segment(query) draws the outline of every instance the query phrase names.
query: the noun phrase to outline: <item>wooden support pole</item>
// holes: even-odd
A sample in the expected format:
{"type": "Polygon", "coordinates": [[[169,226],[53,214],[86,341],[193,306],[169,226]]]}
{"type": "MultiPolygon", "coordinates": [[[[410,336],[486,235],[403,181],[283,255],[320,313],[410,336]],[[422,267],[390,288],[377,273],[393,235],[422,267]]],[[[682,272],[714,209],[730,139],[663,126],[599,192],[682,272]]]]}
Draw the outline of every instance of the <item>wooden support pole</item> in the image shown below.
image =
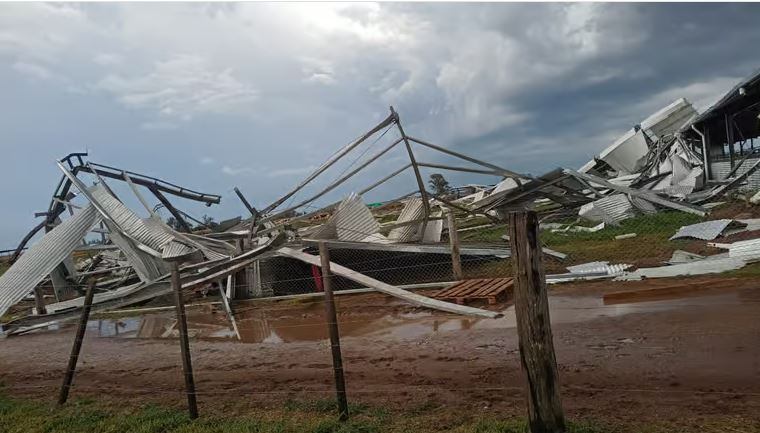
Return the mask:
{"type": "Polygon", "coordinates": [[[526,374],[529,394],[528,401],[529,425],[531,433],[559,433],[565,431],[564,416],[560,397],[558,375],[553,343],[544,268],[541,261],[542,251],[538,236],[539,223],[536,212],[530,211],[520,211],[509,213],[509,233],[515,276],[514,295],[521,364],[526,374]]]}
{"type": "Polygon", "coordinates": [[[453,210],[448,210],[446,213],[449,237],[449,241],[451,249],[451,253],[452,269],[455,280],[459,281],[463,280],[463,274],[460,256],[460,246],[456,223],[453,210]]]}
{"type": "Polygon", "coordinates": [[[95,280],[91,279],[88,284],[84,302],[79,321],[67,368],[60,391],[58,401],[58,407],[66,403],[74,376],[80,351],[85,333],[93,299],[95,280]]]}
{"type": "Polygon", "coordinates": [[[198,418],[198,413],[194,380],[189,345],[189,341],[184,303],[180,279],[179,266],[179,262],[172,262],[171,266],[171,283],[175,296],[176,316],[179,329],[179,335],[184,377],[189,415],[191,419],[198,418]]]}
{"type": "Polygon", "coordinates": [[[41,286],[38,286],[34,288],[35,308],[38,315],[47,314],[46,306],[41,286]]]}
{"type": "Polygon", "coordinates": [[[324,291],[326,316],[331,347],[337,400],[340,420],[344,421],[348,419],[349,414],[346,394],[345,381],[342,363],[342,357],[340,345],[339,329],[338,325],[334,298],[332,288],[329,251],[325,242],[319,242],[319,249],[322,271],[322,283],[324,291]]]}

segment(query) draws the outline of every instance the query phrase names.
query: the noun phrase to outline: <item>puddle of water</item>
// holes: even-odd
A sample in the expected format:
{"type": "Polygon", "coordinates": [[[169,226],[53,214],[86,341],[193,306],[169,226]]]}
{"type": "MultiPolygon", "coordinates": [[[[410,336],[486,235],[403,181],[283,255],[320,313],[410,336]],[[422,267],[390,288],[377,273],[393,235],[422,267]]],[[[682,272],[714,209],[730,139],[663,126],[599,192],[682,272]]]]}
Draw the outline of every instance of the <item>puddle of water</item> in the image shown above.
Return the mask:
{"type": "MultiPolygon", "coordinates": [[[[517,327],[513,307],[508,307],[501,318],[491,319],[445,316],[429,312],[395,313],[379,312],[375,314],[349,314],[339,315],[341,338],[364,337],[380,337],[394,339],[416,339],[438,333],[476,329],[505,329],[517,327]]],[[[279,310],[276,315],[263,309],[242,310],[235,315],[242,342],[279,344],[303,341],[327,340],[327,332],[320,305],[283,312],[279,310]]],[[[657,312],[703,305],[741,303],[743,298],[735,292],[726,294],[623,304],[605,305],[600,297],[554,296],[549,298],[552,323],[576,323],[604,317],[616,317],[634,313],[657,312]]],[[[88,332],[103,337],[136,338],[177,338],[178,333],[173,313],[145,315],[137,318],[92,320],[88,325],[88,332]]],[[[188,311],[188,327],[191,338],[238,341],[223,312],[188,311]]]]}

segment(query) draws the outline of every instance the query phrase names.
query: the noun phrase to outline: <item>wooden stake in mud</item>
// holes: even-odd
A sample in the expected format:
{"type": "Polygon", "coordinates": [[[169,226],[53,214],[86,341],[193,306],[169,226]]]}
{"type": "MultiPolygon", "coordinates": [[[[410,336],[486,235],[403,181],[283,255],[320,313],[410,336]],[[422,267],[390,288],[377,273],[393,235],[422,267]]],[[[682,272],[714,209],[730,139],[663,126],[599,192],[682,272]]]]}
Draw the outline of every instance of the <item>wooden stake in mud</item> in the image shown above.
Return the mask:
{"type": "Polygon", "coordinates": [[[180,279],[179,266],[179,262],[175,261],[171,263],[171,282],[175,296],[176,316],[179,329],[179,335],[183,368],[189,415],[191,419],[198,418],[198,413],[195,388],[189,345],[189,341],[184,303],[180,279]]]}
{"type": "Polygon", "coordinates": [[[323,289],[324,291],[326,315],[332,355],[336,391],[339,413],[339,419],[343,421],[347,420],[349,415],[348,408],[343,368],[338,325],[335,305],[331,282],[330,261],[329,251],[325,242],[319,242],[319,251],[321,260],[323,289]]]}
{"type": "Polygon", "coordinates": [[[58,405],[60,406],[66,403],[73,380],[81,348],[87,325],[92,304],[95,280],[91,279],[88,283],[88,285],[82,310],[70,356],[66,372],[65,373],[58,400],[58,405]]]}
{"type": "Polygon", "coordinates": [[[541,261],[542,251],[538,235],[539,224],[536,213],[532,211],[510,212],[509,219],[509,232],[515,277],[514,291],[516,315],[521,363],[527,377],[529,396],[528,400],[529,426],[532,433],[557,433],[565,431],[564,416],[560,397],[557,368],[552,335],[544,270],[541,261]]]}
{"type": "Polygon", "coordinates": [[[454,277],[457,281],[461,281],[463,278],[463,274],[460,256],[460,246],[457,229],[455,218],[453,210],[449,210],[446,214],[451,251],[452,269],[454,277]]]}

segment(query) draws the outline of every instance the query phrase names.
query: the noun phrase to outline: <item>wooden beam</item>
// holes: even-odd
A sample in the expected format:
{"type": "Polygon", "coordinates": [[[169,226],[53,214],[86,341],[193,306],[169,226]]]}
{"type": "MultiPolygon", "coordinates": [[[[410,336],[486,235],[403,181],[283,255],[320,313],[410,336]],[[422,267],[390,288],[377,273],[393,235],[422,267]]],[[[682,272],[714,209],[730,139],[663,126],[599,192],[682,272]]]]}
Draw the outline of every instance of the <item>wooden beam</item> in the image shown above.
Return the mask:
{"type": "Polygon", "coordinates": [[[515,276],[514,295],[521,364],[526,374],[528,387],[528,402],[529,428],[532,433],[564,433],[565,429],[564,415],[561,403],[557,368],[551,328],[548,300],[539,234],[539,225],[537,214],[531,210],[509,213],[509,232],[515,276]]]}
{"type": "Polygon", "coordinates": [[[61,406],[66,403],[73,380],[87,325],[94,295],[94,286],[95,280],[91,279],[88,284],[83,307],[77,329],[69,360],[60,391],[57,405],[61,406]]]}
{"type": "MultiPolygon", "coordinates": [[[[415,305],[458,314],[491,318],[497,318],[502,316],[501,313],[444,302],[416,294],[407,291],[372,278],[335,263],[331,261],[330,268],[332,273],[375,289],[380,292],[402,299],[415,305]]],[[[291,248],[284,247],[277,250],[279,254],[297,259],[309,264],[321,266],[320,258],[291,248]]]]}
{"type": "Polygon", "coordinates": [[[188,405],[189,418],[193,419],[198,418],[198,412],[195,387],[189,343],[186,315],[182,291],[182,286],[180,280],[179,263],[175,261],[171,263],[172,267],[171,272],[171,284],[174,292],[177,324],[179,328],[179,336],[186,396],[188,405]]]}
{"type": "Polygon", "coordinates": [[[451,250],[452,271],[455,279],[459,281],[463,280],[463,274],[460,256],[460,246],[455,217],[453,211],[449,209],[446,213],[448,228],[448,233],[451,250]]]}
{"type": "Polygon", "coordinates": [[[349,416],[344,373],[343,367],[338,324],[335,303],[332,288],[332,278],[330,270],[331,263],[328,249],[326,243],[322,242],[319,245],[320,258],[322,270],[322,283],[325,299],[325,310],[333,364],[334,377],[339,414],[339,419],[343,421],[347,420],[349,416]]]}

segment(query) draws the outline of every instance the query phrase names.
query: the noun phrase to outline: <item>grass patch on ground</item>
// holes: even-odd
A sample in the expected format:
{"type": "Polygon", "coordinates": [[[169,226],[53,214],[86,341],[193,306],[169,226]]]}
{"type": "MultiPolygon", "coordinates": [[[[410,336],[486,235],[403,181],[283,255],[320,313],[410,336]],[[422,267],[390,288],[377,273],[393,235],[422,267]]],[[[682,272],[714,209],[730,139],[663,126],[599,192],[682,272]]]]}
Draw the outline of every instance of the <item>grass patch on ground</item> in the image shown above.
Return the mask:
{"type": "MultiPolygon", "coordinates": [[[[545,229],[540,232],[541,243],[547,247],[569,255],[569,259],[554,266],[547,264],[547,270],[554,272],[564,272],[564,266],[592,261],[604,260],[613,263],[627,263],[639,266],[659,266],[677,249],[685,249],[689,242],[685,240],[668,240],[680,227],[701,222],[705,219],[696,215],[674,211],[662,211],[655,214],[638,216],[621,222],[619,226],[608,226],[596,232],[554,232],[545,229]],[[637,237],[615,241],[615,236],[635,232],[637,237]]],[[[482,242],[507,244],[501,237],[507,232],[506,226],[501,225],[463,233],[461,237],[463,242],[482,242]]],[[[581,222],[581,226],[594,226],[586,222],[581,222]]],[[[576,220],[568,220],[564,223],[571,223],[576,220]]]]}
{"type": "MultiPolygon", "coordinates": [[[[441,432],[464,433],[523,433],[527,431],[526,420],[519,418],[500,419],[491,415],[479,416],[465,412],[454,414],[448,408],[435,404],[421,404],[406,411],[391,413],[388,409],[361,405],[350,406],[351,419],[340,423],[335,416],[335,403],[330,400],[302,401],[288,401],[276,410],[257,409],[245,415],[231,415],[218,411],[209,411],[196,420],[190,420],[182,410],[151,405],[132,407],[128,405],[108,406],[89,399],[73,399],[64,408],[55,408],[52,404],[11,398],[0,392],[0,433],[7,433],[170,433],[210,433],[214,432],[245,433],[350,433],[413,432],[424,433],[441,432]]],[[[718,419],[701,420],[689,425],[662,423],[636,425],[620,421],[612,422],[597,420],[568,420],[567,433],[648,432],[710,432],[725,431],[718,427],[747,426],[749,421],[737,416],[718,419]]]]}

